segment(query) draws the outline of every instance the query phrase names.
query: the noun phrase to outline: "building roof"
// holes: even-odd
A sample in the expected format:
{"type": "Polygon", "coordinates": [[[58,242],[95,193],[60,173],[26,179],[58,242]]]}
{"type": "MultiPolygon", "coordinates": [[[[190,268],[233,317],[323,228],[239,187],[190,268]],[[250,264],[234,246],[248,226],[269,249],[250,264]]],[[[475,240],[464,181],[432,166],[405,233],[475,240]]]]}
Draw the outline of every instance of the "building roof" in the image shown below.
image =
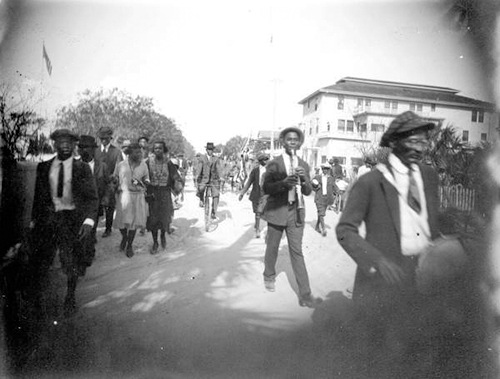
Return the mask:
{"type": "Polygon", "coordinates": [[[299,104],[303,104],[315,96],[321,93],[343,94],[354,96],[376,98],[423,102],[456,106],[474,107],[479,108],[493,110],[495,109],[495,105],[491,103],[463,96],[457,95],[459,91],[455,89],[444,87],[396,82],[357,78],[351,77],[344,77],[338,81],[333,85],[321,88],[300,101],[299,104]]]}

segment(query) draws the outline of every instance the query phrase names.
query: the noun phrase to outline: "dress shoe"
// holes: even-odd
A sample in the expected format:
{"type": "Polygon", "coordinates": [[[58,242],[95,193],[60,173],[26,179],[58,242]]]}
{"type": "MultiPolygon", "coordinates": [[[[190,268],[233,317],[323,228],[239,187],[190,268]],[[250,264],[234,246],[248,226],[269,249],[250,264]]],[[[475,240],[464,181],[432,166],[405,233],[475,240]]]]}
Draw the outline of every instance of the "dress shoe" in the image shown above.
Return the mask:
{"type": "Polygon", "coordinates": [[[199,205],[200,208],[204,208],[204,202],[200,200],[199,205]]]}
{"type": "Polygon", "coordinates": [[[275,292],[275,283],[274,281],[264,280],[265,289],[270,292],[275,292]]]}
{"type": "Polygon", "coordinates": [[[152,248],[151,253],[153,255],[157,254],[158,253],[158,249],[159,247],[158,242],[155,241],[152,248]]]}
{"type": "Polygon", "coordinates": [[[304,297],[302,297],[299,301],[299,305],[302,307],[314,308],[323,302],[323,299],[318,297],[315,297],[311,295],[308,296],[304,297]]]}
{"type": "Polygon", "coordinates": [[[106,231],[102,234],[102,238],[105,238],[110,236],[111,234],[111,230],[104,230],[106,231]]]}
{"type": "Polygon", "coordinates": [[[211,215],[211,219],[215,221],[219,220],[218,219],[215,213],[212,213],[211,215]]]}
{"type": "Polygon", "coordinates": [[[321,233],[324,238],[327,234],[327,233],[326,229],[323,229],[323,231],[321,233]]]}

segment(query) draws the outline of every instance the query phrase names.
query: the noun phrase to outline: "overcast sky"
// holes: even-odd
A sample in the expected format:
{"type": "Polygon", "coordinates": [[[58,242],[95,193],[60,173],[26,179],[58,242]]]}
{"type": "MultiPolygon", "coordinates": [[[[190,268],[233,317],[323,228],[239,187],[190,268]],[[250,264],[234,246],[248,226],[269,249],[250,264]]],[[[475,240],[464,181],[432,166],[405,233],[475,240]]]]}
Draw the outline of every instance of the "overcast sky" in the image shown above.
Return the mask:
{"type": "Polygon", "coordinates": [[[283,127],[300,122],[302,110],[297,102],[319,88],[333,84],[342,77],[348,76],[450,87],[460,90],[462,95],[490,101],[476,55],[467,42],[463,31],[453,30],[444,18],[450,2],[401,0],[389,1],[368,0],[294,1],[219,1],[188,0],[149,1],[93,1],[1,0],[2,14],[9,24],[2,23],[3,40],[0,51],[1,81],[15,83],[20,90],[43,86],[42,114],[53,118],[57,108],[76,102],[78,92],[89,89],[118,87],[134,94],[153,97],[158,111],[175,120],[188,140],[199,150],[207,142],[224,143],[234,135],[248,135],[251,131],[283,127]],[[52,76],[48,75],[42,59],[42,43],[44,42],[53,67],[52,76]]]}

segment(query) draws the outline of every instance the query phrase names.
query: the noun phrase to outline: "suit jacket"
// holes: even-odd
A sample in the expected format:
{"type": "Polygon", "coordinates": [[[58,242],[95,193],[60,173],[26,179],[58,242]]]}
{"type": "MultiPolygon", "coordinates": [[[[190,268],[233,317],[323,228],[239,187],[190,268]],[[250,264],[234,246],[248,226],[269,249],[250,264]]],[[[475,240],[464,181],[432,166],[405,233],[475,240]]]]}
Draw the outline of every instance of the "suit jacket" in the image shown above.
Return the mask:
{"type": "Polygon", "coordinates": [[[215,185],[219,185],[219,181],[223,176],[221,164],[219,158],[214,156],[210,157],[210,158],[206,155],[201,155],[198,162],[198,167],[197,171],[198,175],[198,183],[203,185],[210,184],[215,185]]]}
{"type": "MultiPolygon", "coordinates": [[[[400,233],[401,228],[398,192],[387,180],[379,170],[375,169],[359,178],[355,183],[352,188],[336,229],[337,239],[346,252],[350,255],[357,264],[357,269],[353,295],[354,299],[378,297],[384,292],[389,293],[394,292],[394,288],[385,283],[380,274],[371,275],[369,271],[371,267],[375,267],[379,257],[383,256],[399,265],[406,271],[408,278],[413,278],[415,266],[404,265],[405,257],[401,254],[400,233]],[[361,223],[365,221],[366,231],[366,238],[361,237],[358,232],[361,223]]],[[[432,240],[439,235],[438,220],[439,201],[438,196],[438,177],[434,170],[428,166],[419,165],[422,176],[427,206],[428,219],[432,240]]]]}
{"type": "MultiPolygon", "coordinates": [[[[72,193],[75,206],[75,217],[82,223],[87,217],[96,221],[98,207],[98,199],[95,181],[89,165],[82,161],[73,159],[72,176],[72,193]]],[[[50,168],[54,159],[52,159],[38,164],[32,213],[32,220],[35,221],[35,227],[49,224],[55,212],[55,208],[52,200],[50,184],[49,178],[50,168]]]]}
{"type": "Polygon", "coordinates": [[[334,198],[333,194],[336,188],[335,184],[335,180],[332,176],[328,176],[326,186],[327,184],[327,194],[323,196],[322,185],[322,175],[318,175],[314,177],[319,183],[319,187],[314,189],[315,193],[315,203],[333,204],[334,198]]]}
{"type": "Polygon", "coordinates": [[[110,183],[110,179],[108,175],[108,169],[106,163],[98,160],[94,160],[94,169],[93,174],[95,181],[98,197],[101,201],[108,191],[108,187],[110,183]]]}
{"type": "MultiPolygon", "coordinates": [[[[268,163],[266,167],[266,172],[263,185],[264,193],[270,195],[267,201],[266,207],[264,211],[264,217],[269,223],[284,226],[287,224],[288,214],[288,188],[284,185],[283,180],[288,176],[282,154],[268,163]]],[[[304,167],[306,179],[301,185],[302,194],[308,196],[312,191],[309,175],[309,166],[304,160],[298,158],[299,166],[304,167]]],[[[305,207],[298,210],[301,221],[305,219],[305,207]]],[[[298,206],[296,201],[295,206],[298,206]]]]}
{"type": "Polygon", "coordinates": [[[114,172],[117,163],[123,160],[123,156],[121,150],[114,146],[110,143],[109,148],[107,153],[102,152],[100,145],[95,151],[95,158],[96,162],[98,160],[106,163],[107,167],[107,173],[108,177],[112,176],[114,172]]]}
{"type": "Polygon", "coordinates": [[[263,194],[263,192],[261,189],[259,181],[260,181],[260,163],[258,167],[253,168],[250,174],[246,185],[247,187],[252,186],[252,189],[250,193],[249,199],[253,202],[257,202],[263,194]]]}

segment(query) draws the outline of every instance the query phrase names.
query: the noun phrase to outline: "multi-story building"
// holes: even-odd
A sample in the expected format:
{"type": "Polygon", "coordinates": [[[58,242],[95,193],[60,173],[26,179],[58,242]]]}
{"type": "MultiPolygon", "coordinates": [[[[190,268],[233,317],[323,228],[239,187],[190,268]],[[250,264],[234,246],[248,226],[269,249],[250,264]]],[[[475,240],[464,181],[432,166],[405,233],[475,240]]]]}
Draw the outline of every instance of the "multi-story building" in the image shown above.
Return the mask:
{"type": "Polygon", "coordinates": [[[453,126],[458,136],[461,136],[463,142],[473,146],[483,141],[494,141],[498,136],[499,118],[494,104],[458,95],[459,90],[443,87],[345,77],[338,81],[334,85],[322,88],[309,95],[299,102],[303,107],[303,118],[300,126],[305,135],[305,142],[302,149],[304,157],[312,167],[317,167],[334,156],[348,169],[362,164],[363,155],[377,147],[382,135],[396,115],[408,110],[412,110],[424,118],[441,126],[453,126]]]}

